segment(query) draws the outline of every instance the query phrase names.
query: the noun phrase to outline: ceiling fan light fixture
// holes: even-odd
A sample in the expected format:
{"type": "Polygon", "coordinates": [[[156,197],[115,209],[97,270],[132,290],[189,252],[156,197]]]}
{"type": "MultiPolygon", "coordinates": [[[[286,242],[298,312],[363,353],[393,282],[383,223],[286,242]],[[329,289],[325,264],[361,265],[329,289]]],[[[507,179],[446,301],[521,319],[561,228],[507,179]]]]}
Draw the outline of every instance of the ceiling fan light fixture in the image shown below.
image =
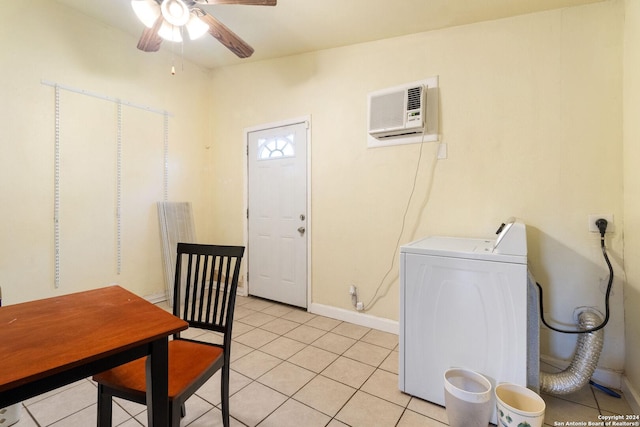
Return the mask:
{"type": "Polygon", "coordinates": [[[159,30],[158,31],[158,35],[162,38],[168,41],[177,42],[181,42],[183,41],[181,33],[180,28],[173,25],[165,20],[164,20],[159,30]]]}
{"type": "Polygon", "coordinates": [[[182,43],[188,32],[189,39],[194,40],[207,33],[214,38],[240,58],[248,58],[253,54],[254,49],[220,21],[199,7],[199,4],[232,4],[274,6],[278,0],[130,0],[136,15],[148,26],[143,31],[138,42],[137,48],[145,52],[155,52],[159,50],[163,40],[182,43]]]}
{"type": "Polygon", "coordinates": [[[162,15],[166,21],[175,26],[184,26],[189,20],[190,16],[190,12],[189,8],[184,1],[180,0],[163,0],[163,1],[160,7],[162,15]]]}
{"type": "Polygon", "coordinates": [[[195,12],[192,12],[189,20],[186,25],[190,40],[195,40],[207,33],[209,29],[209,25],[207,24],[198,17],[195,12]]]}
{"type": "Polygon", "coordinates": [[[131,4],[135,14],[142,23],[148,28],[152,28],[157,19],[161,16],[161,11],[159,5],[153,0],[131,0],[131,4]]]}

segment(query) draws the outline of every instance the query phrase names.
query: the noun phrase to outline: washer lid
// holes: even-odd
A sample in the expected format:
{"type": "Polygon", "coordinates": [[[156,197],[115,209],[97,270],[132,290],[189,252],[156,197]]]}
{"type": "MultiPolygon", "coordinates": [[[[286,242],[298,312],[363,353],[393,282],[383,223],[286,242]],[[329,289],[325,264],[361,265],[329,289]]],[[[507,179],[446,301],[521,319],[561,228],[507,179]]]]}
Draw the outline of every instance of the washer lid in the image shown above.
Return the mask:
{"type": "Polygon", "coordinates": [[[501,254],[494,251],[496,240],[463,238],[451,237],[431,236],[413,242],[403,246],[399,249],[401,253],[410,253],[437,256],[470,259],[486,260],[497,262],[505,262],[521,264],[527,264],[526,249],[526,245],[524,251],[524,255],[501,254]]]}

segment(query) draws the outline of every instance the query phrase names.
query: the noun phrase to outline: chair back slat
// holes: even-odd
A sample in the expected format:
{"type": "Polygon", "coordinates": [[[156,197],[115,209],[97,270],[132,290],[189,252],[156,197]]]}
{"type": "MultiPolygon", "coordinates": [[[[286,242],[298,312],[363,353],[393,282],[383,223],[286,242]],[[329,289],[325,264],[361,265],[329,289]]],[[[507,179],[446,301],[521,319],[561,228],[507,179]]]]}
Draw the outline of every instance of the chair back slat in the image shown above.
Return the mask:
{"type": "MultiPolygon", "coordinates": [[[[221,293],[216,291],[215,296],[213,312],[212,313],[210,305],[213,298],[210,294],[209,299],[209,306],[207,309],[207,321],[211,321],[209,320],[209,316],[219,312],[221,317],[224,315],[224,302],[227,300],[224,298],[220,298],[221,293]],[[222,299],[222,308],[219,309],[221,303],[222,299]]],[[[223,283],[224,281],[222,277],[221,278],[221,273],[225,259],[219,258],[216,260],[218,261],[217,268],[218,269],[214,268],[214,274],[211,275],[211,284],[213,285],[214,279],[216,283],[223,283]],[[215,272],[218,271],[218,274],[216,278],[215,272]]],[[[214,318],[215,319],[210,320],[217,323],[219,320],[214,318]]],[[[210,292],[212,292],[214,286],[210,286],[210,292]]],[[[224,285],[225,289],[228,285],[225,281],[224,285]]],[[[227,274],[224,279],[229,280],[227,274]]],[[[226,265],[229,265],[228,261],[226,265]]]]}
{"type": "Polygon", "coordinates": [[[225,333],[225,337],[230,331],[231,322],[239,278],[241,260],[244,252],[244,247],[238,246],[225,246],[178,243],[174,288],[174,302],[173,313],[177,316],[188,322],[190,326],[225,333]]]}

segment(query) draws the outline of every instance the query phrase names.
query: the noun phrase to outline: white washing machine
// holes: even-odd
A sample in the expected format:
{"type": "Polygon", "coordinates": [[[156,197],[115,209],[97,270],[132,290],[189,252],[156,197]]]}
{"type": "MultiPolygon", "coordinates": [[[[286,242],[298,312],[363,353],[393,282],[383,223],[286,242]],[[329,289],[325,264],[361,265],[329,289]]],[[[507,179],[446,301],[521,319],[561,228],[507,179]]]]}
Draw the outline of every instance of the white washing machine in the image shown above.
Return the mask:
{"type": "MultiPolygon", "coordinates": [[[[428,237],[400,247],[400,285],[401,293],[399,351],[399,387],[401,391],[440,405],[444,407],[444,371],[451,367],[461,367],[473,370],[486,376],[492,383],[511,382],[538,390],[539,360],[539,337],[537,299],[532,281],[528,276],[526,234],[525,225],[513,218],[501,227],[495,240],[473,239],[446,237],[428,237]]],[[[494,414],[491,422],[497,422],[494,414]]]]}

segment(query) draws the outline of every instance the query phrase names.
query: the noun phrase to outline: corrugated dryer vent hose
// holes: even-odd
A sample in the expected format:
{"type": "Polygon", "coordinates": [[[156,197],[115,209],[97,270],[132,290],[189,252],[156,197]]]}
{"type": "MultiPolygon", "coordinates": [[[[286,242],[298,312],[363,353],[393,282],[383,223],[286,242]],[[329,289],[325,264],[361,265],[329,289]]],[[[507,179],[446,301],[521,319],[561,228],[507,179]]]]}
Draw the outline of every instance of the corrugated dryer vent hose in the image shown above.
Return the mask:
{"type": "MultiPolygon", "coordinates": [[[[561,372],[555,373],[540,372],[540,392],[556,395],[563,395],[572,393],[579,390],[587,384],[591,378],[595,370],[603,347],[604,337],[604,329],[593,332],[581,334],[578,337],[575,354],[569,366],[561,372]]],[[[604,321],[599,314],[593,311],[583,311],[578,316],[578,327],[583,330],[589,329],[595,327],[604,321]]]]}

